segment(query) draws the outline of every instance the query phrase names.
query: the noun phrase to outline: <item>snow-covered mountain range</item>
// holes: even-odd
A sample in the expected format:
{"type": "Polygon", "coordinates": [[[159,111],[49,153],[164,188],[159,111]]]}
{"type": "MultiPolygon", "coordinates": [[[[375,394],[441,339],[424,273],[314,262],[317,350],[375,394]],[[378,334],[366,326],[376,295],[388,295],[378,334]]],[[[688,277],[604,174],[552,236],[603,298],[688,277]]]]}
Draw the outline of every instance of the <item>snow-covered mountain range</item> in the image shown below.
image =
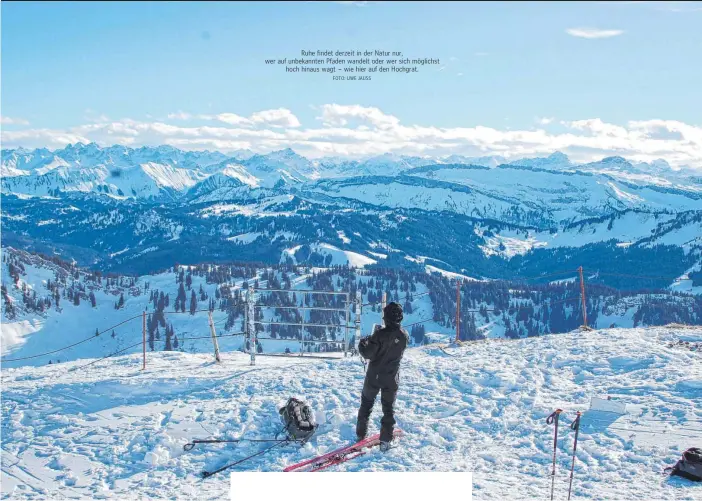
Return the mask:
{"type": "MultiPolygon", "coordinates": [[[[272,188],[277,186],[312,185],[321,179],[411,176],[438,180],[470,187],[492,189],[501,184],[519,167],[554,174],[571,175],[572,184],[584,190],[582,177],[593,177],[597,183],[604,181],[602,190],[615,206],[622,203],[628,206],[646,203],[647,197],[621,189],[628,184],[632,190],[647,188],[674,191],[698,201],[702,196],[702,183],[692,170],[674,170],[663,160],[650,164],[629,162],[622,157],[608,157],[590,164],[574,164],[562,153],[555,153],[545,158],[520,159],[508,163],[501,157],[469,158],[455,155],[439,158],[423,158],[387,154],[362,160],[350,160],[336,157],[311,160],[299,155],[289,148],[267,154],[236,153],[228,155],[217,152],[185,152],[169,146],[133,148],[121,146],[101,147],[93,143],[87,145],[78,143],[56,151],[15,149],[3,150],[1,167],[3,194],[48,195],[61,192],[91,192],[121,198],[157,199],[184,196],[199,183],[214,175],[233,179],[250,188],[272,188]],[[480,175],[473,172],[476,166],[485,168],[480,175]]],[[[541,179],[525,179],[522,174],[517,174],[526,191],[548,190],[566,184],[559,177],[548,183],[541,179]]],[[[523,194],[510,188],[499,191],[519,197],[523,194]]]]}
{"type": "Polygon", "coordinates": [[[431,158],[386,155],[360,160],[335,157],[310,160],[288,149],[265,154],[182,151],[169,146],[133,148],[76,144],[57,151],[16,149],[2,151],[3,238],[7,245],[60,255],[105,270],[148,272],[185,261],[262,260],[271,264],[296,258],[295,253],[306,245],[315,250],[304,255],[316,259],[332,254],[353,264],[433,267],[470,276],[493,278],[540,273],[547,269],[582,265],[600,271],[616,261],[633,275],[670,275],[669,285],[677,278],[688,278],[702,268],[702,177],[691,170],[674,170],[663,160],[647,164],[630,162],[618,156],[587,164],[575,164],[560,152],[543,158],[519,159],[506,164],[502,157],[465,158],[458,156],[431,158]]]}

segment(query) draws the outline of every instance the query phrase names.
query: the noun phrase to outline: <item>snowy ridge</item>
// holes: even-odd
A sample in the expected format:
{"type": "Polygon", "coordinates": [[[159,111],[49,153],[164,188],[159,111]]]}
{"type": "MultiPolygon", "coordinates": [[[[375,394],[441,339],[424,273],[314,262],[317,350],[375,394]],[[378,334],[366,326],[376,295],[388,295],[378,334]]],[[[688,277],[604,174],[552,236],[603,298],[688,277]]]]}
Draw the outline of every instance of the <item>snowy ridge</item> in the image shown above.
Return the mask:
{"type": "MultiPolygon", "coordinates": [[[[336,468],[348,471],[472,471],[474,500],[548,499],[554,430],[544,420],[557,407],[564,409],[557,456],[556,495],[562,500],[567,492],[573,433],[568,427],[577,410],[583,411],[573,486],[574,499],[696,500],[702,495],[702,487],[678,478],[665,478],[660,472],[702,436],[698,423],[702,420],[702,361],[697,353],[669,345],[680,338],[702,341],[700,329],[653,328],[645,329],[618,329],[535,338],[506,342],[479,342],[441,350],[434,346],[407,350],[401,369],[401,386],[396,407],[398,423],[406,433],[400,447],[383,456],[377,450],[336,468]],[[622,416],[588,410],[591,397],[608,397],[626,404],[627,414],[622,416]]],[[[252,368],[247,354],[224,352],[222,365],[213,364],[212,356],[177,353],[150,354],[147,371],[140,371],[140,355],[120,357],[78,369],[89,360],[39,368],[3,369],[3,409],[2,496],[16,499],[134,497],[220,499],[228,495],[229,477],[221,474],[199,484],[197,474],[262,450],[259,444],[201,445],[186,454],[182,446],[194,438],[269,438],[280,428],[277,411],[289,396],[301,397],[315,409],[321,428],[302,449],[292,446],[255,458],[238,468],[247,470],[280,471],[286,466],[351,442],[354,438],[354,420],[364,373],[358,358],[327,361],[260,357],[252,368]],[[286,371],[294,369],[297,377],[286,377],[286,371]]],[[[370,432],[377,430],[379,415],[374,412],[370,432]]]]}
{"type": "Polygon", "coordinates": [[[650,212],[682,212],[693,209],[702,211],[702,197],[695,183],[678,183],[665,187],[640,181],[635,183],[630,179],[618,179],[603,175],[586,172],[549,171],[506,165],[491,169],[460,165],[449,166],[437,165],[418,169],[414,175],[388,176],[372,176],[338,180],[329,180],[310,187],[311,191],[338,198],[353,199],[377,206],[393,208],[416,208],[435,211],[446,210],[472,216],[541,227],[634,209],[650,212]]]}

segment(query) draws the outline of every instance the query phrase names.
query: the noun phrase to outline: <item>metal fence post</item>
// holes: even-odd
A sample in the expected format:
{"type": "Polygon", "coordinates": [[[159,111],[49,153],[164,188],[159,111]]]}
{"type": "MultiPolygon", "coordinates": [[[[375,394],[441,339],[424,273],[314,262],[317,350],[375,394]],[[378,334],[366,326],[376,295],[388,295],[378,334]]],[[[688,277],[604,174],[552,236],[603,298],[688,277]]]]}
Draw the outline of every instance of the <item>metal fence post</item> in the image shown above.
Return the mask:
{"type": "Polygon", "coordinates": [[[460,321],[461,299],[461,286],[460,281],[456,278],[456,321],[455,319],[456,327],[455,342],[459,344],[460,338],[460,327],[461,319],[460,321]]]}
{"type": "Polygon", "coordinates": [[[142,370],[146,370],[146,312],[145,310],[142,314],[142,323],[143,345],[143,363],[142,370]]]}
{"type": "Polygon", "coordinates": [[[244,344],[241,350],[246,351],[246,342],[250,343],[249,323],[248,318],[248,289],[244,295],[243,294],[244,307],[243,311],[244,317],[242,325],[242,330],[244,334],[244,344]]]}
{"type": "Polygon", "coordinates": [[[351,306],[350,299],[350,295],[348,292],[345,297],[345,320],[344,343],[344,349],[343,347],[344,359],[347,355],[348,343],[349,342],[348,335],[350,316],[350,310],[351,306]]]}
{"type": "Polygon", "coordinates": [[[387,293],[383,291],[382,295],[381,304],[381,322],[384,328],[385,325],[384,314],[385,307],[387,306],[387,293]]]}
{"type": "Polygon", "coordinates": [[[359,289],[356,294],[355,317],[355,327],[356,335],[355,344],[357,348],[361,338],[361,326],[362,304],[362,294],[359,289]]]}
{"type": "Polygon", "coordinates": [[[305,333],[305,310],[302,310],[301,317],[302,318],[301,323],[301,332],[300,345],[300,349],[299,356],[303,356],[304,355],[304,351],[305,343],[304,345],[305,333]]]}
{"type": "Polygon", "coordinates": [[[246,314],[247,325],[246,330],[250,345],[250,365],[255,366],[255,358],[257,346],[256,345],[255,316],[255,309],[254,290],[252,286],[249,286],[246,295],[246,308],[247,316],[246,314]]]}
{"type": "Polygon", "coordinates": [[[583,312],[583,328],[588,329],[587,314],[587,305],[586,301],[584,280],[583,273],[583,268],[584,267],[580,266],[577,271],[579,272],[580,283],[581,295],[582,308],[583,312]]]}

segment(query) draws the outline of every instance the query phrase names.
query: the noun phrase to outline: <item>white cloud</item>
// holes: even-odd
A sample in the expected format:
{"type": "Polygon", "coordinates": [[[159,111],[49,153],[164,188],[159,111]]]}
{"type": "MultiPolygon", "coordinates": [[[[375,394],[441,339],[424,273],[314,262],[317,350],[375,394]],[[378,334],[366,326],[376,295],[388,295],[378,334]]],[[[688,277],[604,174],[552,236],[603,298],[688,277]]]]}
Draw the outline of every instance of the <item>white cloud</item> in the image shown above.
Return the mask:
{"type": "Polygon", "coordinates": [[[244,117],[231,113],[221,113],[213,117],[202,115],[199,117],[207,117],[210,119],[214,119],[231,125],[235,125],[248,126],[252,125],[252,121],[244,117]]]}
{"type": "Polygon", "coordinates": [[[317,119],[321,119],[326,126],[343,126],[347,124],[349,119],[354,119],[369,123],[381,129],[385,129],[393,127],[399,124],[399,119],[393,116],[384,114],[381,110],[375,107],[366,107],[359,105],[350,105],[326,104],[322,106],[322,115],[317,119]]]}
{"type": "MultiPolygon", "coordinates": [[[[253,113],[248,119],[234,114],[222,116],[212,115],[208,125],[187,126],[159,121],[124,120],[82,124],[64,130],[48,129],[2,130],[3,147],[60,147],[78,142],[96,142],[103,145],[121,144],[131,146],[169,144],[186,150],[211,149],[226,151],[245,149],[263,153],[288,147],[311,158],[327,155],[358,156],[394,153],[413,155],[435,155],[458,154],[473,156],[497,154],[510,158],[548,154],[560,150],[579,162],[598,160],[605,156],[618,155],[637,161],[651,161],[662,158],[674,166],[688,165],[702,169],[702,127],[673,120],[657,119],[633,121],[622,124],[608,123],[599,118],[591,118],[558,122],[565,129],[557,133],[548,132],[544,129],[518,130],[480,126],[444,128],[430,125],[402,124],[400,119],[377,108],[359,105],[326,104],[318,107],[318,122],[303,127],[291,111],[284,108],[253,113]]],[[[551,118],[536,118],[542,122],[551,118]]]]}
{"type": "Polygon", "coordinates": [[[537,123],[539,123],[541,125],[547,125],[553,122],[554,120],[554,118],[550,117],[537,117],[537,123]]]}
{"type": "Polygon", "coordinates": [[[561,124],[571,128],[584,131],[596,135],[601,135],[609,137],[627,137],[628,131],[623,127],[610,124],[604,122],[598,118],[590,119],[567,122],[562,120],[561,124]]]}
{"type": "Polygon", "coordinates": [[[29,147],[63,147],[69,144],[79,143],[77,142],[89,143],[90,141],[87,137],[77,134],[59,130],[45,129],[30,129],[18,131],[2,131],[2,142],[4,148],[25,145],[29,147]]]}
{"type": "Polygon", "coordinates": [[[583,27],[578,28],[572,28],[566,29],[566,33],[572,36],[581,38],[592,39],[608,38],[618,36],[623,34],[625,32],[623,30],[611,29],[602,29],[583,27]]]}
{"type": "Polygon", "coordinates": [[[21,118],[15,118],[4,116],[0,116],[0,124],[5,125],[29,125],[29,121],[26,120],[21,118]]]}
{"type": "Polygon", "coordinates": [[[217,121],[232,125],[247,127],[251,127],[255,125],[268,125],[274,127],[299,127],[300,123],[296,116],[289,110],[284,108],[266,110],[253,113],[249,118],[243,117],[234,113],[204,114],[193,114],[180,111],[176,113],[171,113],[166,116],[170,120],[174,120],[189,121],[195,119],[209,121],[217,121]]]}
{"type": "Polygon", "coordinates": [[[476,52],[473,54],[477,57],[484,57],[489,55],[489,53],[485,52],[476,52]]]}
{"type": "Polygon", "coordinates": [[[258,124],[266,124],[275,127],[299,127],[301,124],[297,118],[290,110],[283,108],[269,110],[253,113],[251,116],[251,121],[258,124]]]}

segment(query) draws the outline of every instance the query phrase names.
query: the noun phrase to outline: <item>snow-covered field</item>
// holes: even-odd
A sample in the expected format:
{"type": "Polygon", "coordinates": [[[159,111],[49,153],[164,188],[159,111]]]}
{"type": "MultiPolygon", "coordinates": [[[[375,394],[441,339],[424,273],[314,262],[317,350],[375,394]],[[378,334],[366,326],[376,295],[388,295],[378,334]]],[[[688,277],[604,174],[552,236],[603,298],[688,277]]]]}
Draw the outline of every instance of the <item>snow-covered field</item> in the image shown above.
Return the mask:
{"type": "MultiPolygon", "coordinates": [[[[667,344],[673,340],[702,341],[702,329],[649,328],[600,330],[509,341],[489,341],[444,348],[435,345],[409,349],[403,362],[397,406],[398,423],[407,433],[400,447],[382,456],[378,450],[336,468],[351,471],[473,471],[475,499],[549,499],[553,430],[544,420],[557,407],[562,408],[556,484],[556,499],[566,499],[573,433],[568,426],[578,410],[584,411],[573,484],[575,499],[702,500],[702,485],[661,475],[662,468],[673,464],[684,448],[698,446],[702,440],[702,354],[667,344]],[[592,396],[608,396],[627,404],[626,416],[587,410],[592,396]]],[[[277,409],[292,395],[311,403],[322,425],[306,446],[287,446],[254,459],[240,468],[280,472],[285,466],[350,442],[354,437],[354,424],[364,370],[358,358],[325,361],[299,358],[259,358],[252,368],[247,354],[224,352],[221,366],[214,363],[211,355],[164,352],[150,354],[148,370],[141,372],[138,354],[110,359],[73,371],[91,360],[80,360],[56,365],[2,369],[2,497],[9,499],[136,499],[151,498],[220,499],[228,496],[229,476],[224,473],[203,481],[197,474],[261,450],[265,444],[203,445],[185,453],[182,446],[192,438],[272,437],[279,428],[277,409]]],[[[317,496],[309,482],[304,482],[306,493],[317,496]]],[[[373,427],[378,427],[379,408],[373,413],[373,427]]]]}

